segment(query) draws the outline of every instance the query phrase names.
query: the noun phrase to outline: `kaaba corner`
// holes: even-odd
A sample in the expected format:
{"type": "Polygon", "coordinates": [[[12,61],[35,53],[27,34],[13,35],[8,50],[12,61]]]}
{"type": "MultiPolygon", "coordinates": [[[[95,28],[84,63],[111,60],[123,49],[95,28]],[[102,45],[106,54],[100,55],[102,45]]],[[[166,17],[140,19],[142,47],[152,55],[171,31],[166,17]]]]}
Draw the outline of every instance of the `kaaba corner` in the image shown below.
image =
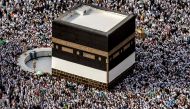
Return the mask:
{"type": "Polygon", "coordinates": [[[64,78],[69,81],[71,81],[84,84],[101,89],[108,89],[115,85],[123,77],[128,73],[132,72],[135,62],[135,15],[128,15],[93,6],[87,5],[80,5],[69,11],[68,11],[52,22],[52,41],[53,45],[52,50],[52,74],[59,77],[64,78]]]}

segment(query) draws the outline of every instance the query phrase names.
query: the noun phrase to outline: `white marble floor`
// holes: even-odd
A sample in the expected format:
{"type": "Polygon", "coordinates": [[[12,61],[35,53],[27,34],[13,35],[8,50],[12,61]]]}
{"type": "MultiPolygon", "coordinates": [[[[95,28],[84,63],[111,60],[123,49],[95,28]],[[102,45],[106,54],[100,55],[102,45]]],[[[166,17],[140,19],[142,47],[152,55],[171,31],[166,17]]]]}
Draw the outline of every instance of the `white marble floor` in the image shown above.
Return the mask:
{"type": "MultiPolygon", "coordinates": [[[[51,57],[41,57],[37,59],[36,62],[36,71],[40,70],[41,71],[51,73],[52,69],[51,71],[51,61],[52,61],[51,57]]],[[[26,65],[31,68],[33,68],[33,67],[32,63],[33,64],[32,60],[28,62],[27,61],[26,65]]]]}

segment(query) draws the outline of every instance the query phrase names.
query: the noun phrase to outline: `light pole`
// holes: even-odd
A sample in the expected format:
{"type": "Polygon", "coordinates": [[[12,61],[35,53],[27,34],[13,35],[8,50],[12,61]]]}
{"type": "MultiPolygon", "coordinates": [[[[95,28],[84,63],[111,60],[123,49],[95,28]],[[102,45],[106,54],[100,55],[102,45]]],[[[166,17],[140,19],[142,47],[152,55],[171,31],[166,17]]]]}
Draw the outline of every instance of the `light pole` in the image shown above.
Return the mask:
{"type": "Polygon", "coordinates": [[[35,74],[36,64],[36,60],[33,60],[33,66],[34,72],[35,74]]]}

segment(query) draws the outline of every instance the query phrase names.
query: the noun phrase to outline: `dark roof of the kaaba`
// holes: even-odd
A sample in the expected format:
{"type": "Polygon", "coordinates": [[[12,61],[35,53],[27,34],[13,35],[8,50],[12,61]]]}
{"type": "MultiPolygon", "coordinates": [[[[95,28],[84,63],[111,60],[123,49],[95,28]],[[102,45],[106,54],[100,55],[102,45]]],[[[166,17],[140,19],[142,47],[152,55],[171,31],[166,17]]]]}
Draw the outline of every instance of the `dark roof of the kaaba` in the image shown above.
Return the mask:
{"type": "Polygon", "coordinates": [[[108,36],[115,31],[124,24],[134,17],[136,16],[132,14],[128,15],[125,13],[118,12],[116,11],[112,11],[105,8],[95,6],[91,5],[86,5],[88,6],[102,10],[103,10],[107,12],[112,12],[122,14],[122,15],[126,15],[128,17],[126,17],[119,22],[117,24],[107,31],[103,31],[96,29],[81,25],[73,23],[72,23],[61,19],[66,16],[74,10],[76,10],[76,9],[81,7],[85,4],[79,4],[69,11],[68,11],[65,13],[61,15],[59,15],[61,16],[52,22],[55,24],[63,25],[67,25],[67,26],[83,30],[84,31],[86,31],[97,34],[104,36],[108,36]]]}

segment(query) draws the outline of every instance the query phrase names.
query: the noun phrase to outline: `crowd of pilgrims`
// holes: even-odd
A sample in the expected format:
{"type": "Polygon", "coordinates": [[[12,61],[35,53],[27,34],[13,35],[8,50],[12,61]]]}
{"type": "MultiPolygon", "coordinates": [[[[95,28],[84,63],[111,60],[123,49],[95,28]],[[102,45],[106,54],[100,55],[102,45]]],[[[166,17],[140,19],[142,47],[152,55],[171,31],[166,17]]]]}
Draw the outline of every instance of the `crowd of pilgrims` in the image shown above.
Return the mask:
{"type": "Polygon", "coordinates": [[[190,109],[190,46],[187,41],[190,36],[190,20],[190,0],[109,0],[0,0],[0,39],[4,39],[7,43],[4,45],[0,46],[0,108],[3,109],[9,108],[16,109],[74,109],[76,108],[81,109],[85,108],[100,109],[153,109],[190,109]],[[103,91],[80,84],[69,82],[59,78],[53,77],[51,75],[35,76],[31,73],[23,71],[16,65],[18,56],[27,49],[32,49],[38,47],[51,47],[51,22],[61,14],[80,3],[83,2],[113,10],[120,11],[129,14],[134,13],[137,17],[136,21],[137,27],[144,31],[146,37],[141,39],[136,39],[136,65],[133,73],[128,75],[127,77],[110,91],[103,91]]]}

